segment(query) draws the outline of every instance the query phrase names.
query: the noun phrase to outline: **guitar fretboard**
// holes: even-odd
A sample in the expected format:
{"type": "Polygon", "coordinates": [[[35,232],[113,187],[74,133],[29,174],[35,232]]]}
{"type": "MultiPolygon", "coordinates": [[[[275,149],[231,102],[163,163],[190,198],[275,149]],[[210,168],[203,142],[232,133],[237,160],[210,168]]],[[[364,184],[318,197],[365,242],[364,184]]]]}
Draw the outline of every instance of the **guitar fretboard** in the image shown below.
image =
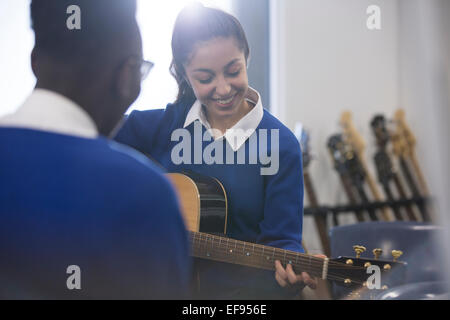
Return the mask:
{"type": "Polygon", "coordinates": [[[275,270],[275,261],[278,260],[284,265],[291,264],[295,272],[304,271],[315,277],[327,278],[327,266],[328,260],[297,252],[232,239],[209,234],[190,231],[190,237],[192,252],[191,254],[195,257],[211,260],[231,263],[268,270],[275,270]]]}

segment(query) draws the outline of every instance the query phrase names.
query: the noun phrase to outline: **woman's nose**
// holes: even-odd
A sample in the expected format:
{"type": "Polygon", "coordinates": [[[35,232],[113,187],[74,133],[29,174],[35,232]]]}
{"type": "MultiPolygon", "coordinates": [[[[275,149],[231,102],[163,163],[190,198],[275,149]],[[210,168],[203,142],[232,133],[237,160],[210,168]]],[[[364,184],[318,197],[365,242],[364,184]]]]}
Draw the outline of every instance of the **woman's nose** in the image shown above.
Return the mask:
{"type": "Polygon", "coordinates": [[[231,90],[231,86],[223,77],[218,79],[216,87],[216,95],[220,97],[226,97],[230,94],[231,90]]]}

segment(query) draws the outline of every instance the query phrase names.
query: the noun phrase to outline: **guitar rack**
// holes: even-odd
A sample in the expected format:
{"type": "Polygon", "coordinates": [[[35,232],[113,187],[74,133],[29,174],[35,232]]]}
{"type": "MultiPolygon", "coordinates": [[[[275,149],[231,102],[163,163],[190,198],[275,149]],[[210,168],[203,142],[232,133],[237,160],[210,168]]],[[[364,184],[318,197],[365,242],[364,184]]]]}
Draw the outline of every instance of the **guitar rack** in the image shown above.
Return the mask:
{"type": "Polygon", "coordinates": [[[350,213],[355,214],[355,212],[366,212],[369,210],[373,210],[380,209],[386,207],[402,207],[415,204],[418,205],[425,205],[429,202],[429,198],[420,196],[421,197],[415,197],[404,199],[392,201],[372,201],[366,204],[348,205],[327,206],[309,207],[304,207],[304,216],[321,216],[326,217],[331,213],[333,217],[333,222],[335,226],[338,225],[337,221],[337,217],[339,214],[350,213]]]}

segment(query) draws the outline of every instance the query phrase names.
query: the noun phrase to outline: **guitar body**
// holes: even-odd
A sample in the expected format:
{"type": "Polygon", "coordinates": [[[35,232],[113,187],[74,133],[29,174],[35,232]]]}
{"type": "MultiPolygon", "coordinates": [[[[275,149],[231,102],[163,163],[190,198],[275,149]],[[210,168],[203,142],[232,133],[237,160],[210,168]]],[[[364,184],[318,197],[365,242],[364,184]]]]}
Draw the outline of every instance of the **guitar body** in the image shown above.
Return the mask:
{"type": "Polygon", "coordinates": [[[201,232],[211,234],[226,235],[227,219],[227,201],[226,192],[223,186],[217,179],[190,172],[172,173],[168,174],[169,180],[174,184],[180,203],[181,209],[188,231],[201,232]]]}

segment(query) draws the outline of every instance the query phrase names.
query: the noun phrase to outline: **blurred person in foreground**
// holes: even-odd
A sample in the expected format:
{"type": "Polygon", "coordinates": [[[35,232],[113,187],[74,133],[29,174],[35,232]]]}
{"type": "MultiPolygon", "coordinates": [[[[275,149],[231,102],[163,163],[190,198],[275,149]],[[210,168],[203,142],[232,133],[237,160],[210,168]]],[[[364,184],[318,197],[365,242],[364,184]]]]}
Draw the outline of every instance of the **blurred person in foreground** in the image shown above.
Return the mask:
{"type": "Polygon", "coordinates": [[[0,298],[13,299],[174,299],[187,297],[191,263],[188,253],[188,238],[173,189],[160,170],[138,153],[107,138],[114,129],[124,113],[139,95],[141,81],[152,65],[143,59],[140,32],[135,18],[136,0],[58,0],[32,0],[31,5],[32,28],[35,34],[35,45],[31,57],[33,71],[37,79],[37,86],[17,112],[0,119],[0,274],[0,298]],[[68,7],[77,5],[81,12],[80,29],[69,30],[67,20],[70,16],[68,7]]]}

